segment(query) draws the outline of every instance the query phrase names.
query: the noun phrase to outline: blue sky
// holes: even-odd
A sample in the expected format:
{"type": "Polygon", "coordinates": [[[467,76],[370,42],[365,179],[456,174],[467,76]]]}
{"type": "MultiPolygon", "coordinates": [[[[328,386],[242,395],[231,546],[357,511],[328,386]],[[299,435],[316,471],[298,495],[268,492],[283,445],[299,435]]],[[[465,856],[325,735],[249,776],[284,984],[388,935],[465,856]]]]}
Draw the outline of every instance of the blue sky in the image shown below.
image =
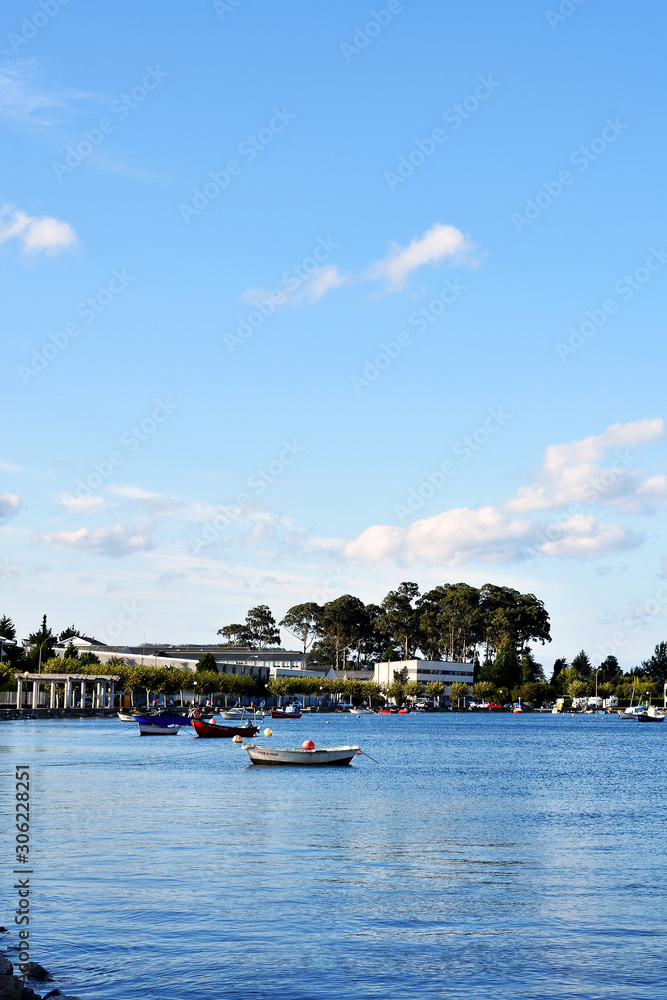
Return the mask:
{"type": "Polygon", "coordinates": [[[666,636],[663,304],[667,265],[663,186],[664,8],[650,1],[637,12],[618,2],[405,3],[307,5],[290,2],[96,4],[7,2],[0,31],[0,118],[4,141],[0,259],[4,279],[1,606],[27,634],[45,610],[55,628],[72,623],[109,641],[204,642],[259,602],[281,617],[291,604],[352,593],[375,602],[400,581],[506,583],[545,600],[555,641],[539,653],[545,665],[584,646],[595,660],[612,651],[630,668],[666,636]]]}

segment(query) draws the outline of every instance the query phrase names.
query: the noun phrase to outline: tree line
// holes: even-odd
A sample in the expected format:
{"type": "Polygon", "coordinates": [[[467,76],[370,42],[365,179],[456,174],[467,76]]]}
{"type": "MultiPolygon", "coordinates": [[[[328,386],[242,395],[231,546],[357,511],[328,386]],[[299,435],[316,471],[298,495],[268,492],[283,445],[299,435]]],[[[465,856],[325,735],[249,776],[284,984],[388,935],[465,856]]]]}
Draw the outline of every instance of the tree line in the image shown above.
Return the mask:
{"type": "Polygon", "coordinates": [[[366,604],[358,597],[347,593],[322,605],[312,602],[294,605],[278,623],[267,605],[260,605],[249,610],[245,622],[227,625],[217,630],[226,645],[262,649],[280,642],[280,627],[298,640],[309,663],[344,669],[375,661],[411,659],[419,652],[426,659],[476,663],[494,659],[500,651],[512,649],[517,656],[523,655],[528,641],[550,642],[549,616],[542,601],[532,594],[523,594],[512,588],[487,584],[480,589],[464,583],[440,585],[422,594],[415,582],[404,582],[387,594],[380,604],[366,604]]]}

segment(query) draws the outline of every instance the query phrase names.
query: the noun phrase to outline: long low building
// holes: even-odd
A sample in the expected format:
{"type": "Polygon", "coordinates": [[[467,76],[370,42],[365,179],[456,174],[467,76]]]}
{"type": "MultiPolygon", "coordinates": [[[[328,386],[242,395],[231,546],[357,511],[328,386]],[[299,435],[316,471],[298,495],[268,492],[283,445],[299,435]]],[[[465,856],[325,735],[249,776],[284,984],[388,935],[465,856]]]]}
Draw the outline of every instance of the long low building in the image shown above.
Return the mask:
{"type": "Polygon", "coordinates": [[[322,676],[322,671],[306,670],[306,658],[302,652],[275,648],[253,650],[246,647],[230,647],[215,645],[160,646],[149,644],[131,647],[127,646],[110,646],[88,637],[76,637],[57,643],[54,648],[56,655],[63,657],[68,644],[72,642],[79,654],[94,653],[103,664],[114,658],[121,658],[129,665],[164,667],[195,670],[198,662],[205,654],[214,655],[218,672],[223,673],[254,676],[257,680],[266,681],[272,677],[285,675],[300,676],[322,676]]]}
{"type": "Polygon", "coordinates": [[[442,682],[446,687],[445,693],[449,695],[449,689],[452,683],[459,682],[472,685],[474,678],[474,669],[473,664],[453,661],[440,661],[422,660],[416,659],[380,662],[375,664],[374,673],[374,681],[379,684],[391,684],[394,680],[394,674],[407,671],[407,681],[417,681],[425,683],[434,682],[442,682]]]}

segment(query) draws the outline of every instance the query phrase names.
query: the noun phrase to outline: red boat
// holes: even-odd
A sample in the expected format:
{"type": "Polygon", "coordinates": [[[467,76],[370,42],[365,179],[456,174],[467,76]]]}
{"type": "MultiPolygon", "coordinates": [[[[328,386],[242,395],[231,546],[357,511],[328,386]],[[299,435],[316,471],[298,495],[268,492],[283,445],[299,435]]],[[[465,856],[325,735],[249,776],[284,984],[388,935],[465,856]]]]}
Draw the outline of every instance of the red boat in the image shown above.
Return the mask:
{"type": "Polygon", "coordinates": [[[196,733],[199,738],[229,738],[239,735],[243,737],[251,737],[257,734],[259,727],[251,726],[244,726],[240,727],[220,725],[213,722],[205,722],[194,718],[190,721],[196,733]]]}
{"type": "Polygon", "coordinates": [[[394,708],[382,708],[378,709],[378,714],[385,714],[389,715],[398,714],[396,709],[394,708]]]}
{"type": "Polygon", "coordinates": [[[408,708],[401,708],[398,713],[399,714],[410,714],[411,710],[408,708]]]}
{"type": "Polygon", "coordinates": [[[270,717],[273,719],[297,719],[302,717],[300,712],[297,711],[289,712],[271,708],[270,711],[270,717]]]}

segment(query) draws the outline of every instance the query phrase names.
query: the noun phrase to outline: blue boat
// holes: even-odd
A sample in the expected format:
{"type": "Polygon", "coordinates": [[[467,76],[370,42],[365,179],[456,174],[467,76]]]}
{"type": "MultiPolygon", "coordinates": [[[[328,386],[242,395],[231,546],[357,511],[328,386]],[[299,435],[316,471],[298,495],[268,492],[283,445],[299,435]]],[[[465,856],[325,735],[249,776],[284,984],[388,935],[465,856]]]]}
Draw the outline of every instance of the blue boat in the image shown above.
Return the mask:
{"type": "Polygon", "coordinates": [[[158,713],[144,716],[138,715],[134,716],[134,721],[142,725],[170,725],[191,726],[191,721],[187,716],[171,711],[165,711],[158,713]]]}

